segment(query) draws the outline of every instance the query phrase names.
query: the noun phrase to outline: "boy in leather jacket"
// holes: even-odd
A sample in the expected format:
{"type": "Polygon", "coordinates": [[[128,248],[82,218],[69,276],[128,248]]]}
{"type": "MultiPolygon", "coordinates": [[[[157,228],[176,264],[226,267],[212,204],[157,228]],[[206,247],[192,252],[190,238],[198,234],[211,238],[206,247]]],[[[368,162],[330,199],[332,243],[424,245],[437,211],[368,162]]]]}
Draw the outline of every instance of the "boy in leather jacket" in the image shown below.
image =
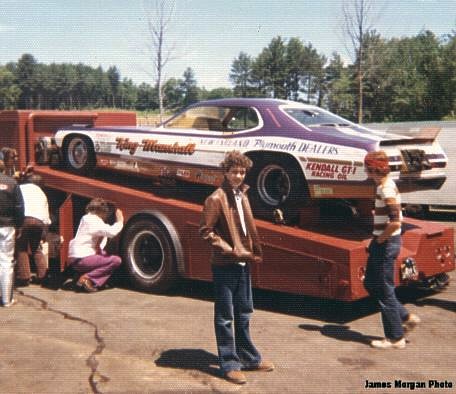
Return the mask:
{"type": "Polygon", "coordinates": [[[223,184],[206,199],[200,225],[200,234],[212,247],[212,256],[211,260],[215,295],[214,316],[214,321],[218,352],[221,370],[227,380],[237,384],[246,383],[246,378],[241,369],[248,370],[271,371],[275,368],[273,363],[262,359],[260,354],[254,345],[250,336],[249,327],[250,316],[253,311],[253,304],[250,271],[250,263],[262,263],[262,252],[257,231],[248,199],[246,193],[248,186],[243,183],[247,172],[252,166],[252,161],[246,156],[237,151],[228,152],[221,165],[225,176],[223,184]]]}

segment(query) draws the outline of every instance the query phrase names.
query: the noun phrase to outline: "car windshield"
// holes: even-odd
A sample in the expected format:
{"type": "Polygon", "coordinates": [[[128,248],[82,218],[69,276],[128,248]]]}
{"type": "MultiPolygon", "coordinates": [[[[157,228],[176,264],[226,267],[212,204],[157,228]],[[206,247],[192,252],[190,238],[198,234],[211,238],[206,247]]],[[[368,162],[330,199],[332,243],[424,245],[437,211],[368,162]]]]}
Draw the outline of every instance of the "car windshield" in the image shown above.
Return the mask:
{"type": "Polygon", "coordinates": [[[345,119],[331,113],[314,108],[285,108],[284,111],[290,116],[305,126],[315,127],[320,126],[349,126],[352,124],[345,119]]]}
{"type": "Polygon", "coordinates": [[[229,132],[246,130],[258,126],[259,120],[256,111],[248,107],[230,107],[208,106],[201,106],[188,109],[170,120],[164,124],[164,128],[190,128],[201,130],[229,132]]]}

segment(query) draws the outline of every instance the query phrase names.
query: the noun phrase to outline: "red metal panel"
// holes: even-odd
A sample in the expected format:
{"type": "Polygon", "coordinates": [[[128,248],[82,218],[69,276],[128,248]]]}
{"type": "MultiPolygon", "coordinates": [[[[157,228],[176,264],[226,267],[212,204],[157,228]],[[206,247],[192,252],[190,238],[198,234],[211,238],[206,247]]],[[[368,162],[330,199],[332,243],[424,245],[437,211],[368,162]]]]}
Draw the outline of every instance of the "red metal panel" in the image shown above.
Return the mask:
{"type": "Polygon", "coordinates": [[[64,202],[59,209],[59,229],[60,234],[63,238],[63,243],[60,249],[60,267],[62,271],[68,264],[67,261],[69,241],[73,238],[74,234],[73,211],[73,204],[71,194],[69,194],[64,202]]]}

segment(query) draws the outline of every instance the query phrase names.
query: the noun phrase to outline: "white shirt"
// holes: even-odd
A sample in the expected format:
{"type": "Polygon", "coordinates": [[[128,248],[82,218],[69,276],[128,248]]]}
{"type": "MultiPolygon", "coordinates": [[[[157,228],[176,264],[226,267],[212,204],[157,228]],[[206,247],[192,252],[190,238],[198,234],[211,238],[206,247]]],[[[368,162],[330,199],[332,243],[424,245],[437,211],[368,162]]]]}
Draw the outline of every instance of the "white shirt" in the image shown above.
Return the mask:
{"type": "Polygon", "coordinates": [[[123,222],[117,222],[112,225],[106,224],[97,214],[89,213],[82,217],[76,234],[75,238],[70,241],[69,246],[69,258],[82,258],[97,254],[97,246],[100,238],[103,238],[101,244],[98,245],[102,248],[106,245],[107,238],[111,238],[117,235],[123,229],[123,222]]]}
{"type": "Polygon", "coordinates": [[[51,222],[49,215],[49,210],[47,197],[40,187],[34,184],[29,183],[19,185],[20,190],[23,198],[24,204],[24,216],[28,217],[32,217],[41,220],[45,225],[49,225],[51,222]]]}
{"type": "MultiPolygon", "coordinates": [[[[378,236],[382,234],[384,230],[387,226],[390,220],[386,211],[385,199],[394,199],[396,204],[400,207],[401,205],[401,197],[395,183],[392,179],[388,177],[386,181],[382,184],[377,186],[376,193],[375,205],[374,224],[374,228],[373,235],[378,236]]],[[[399,235],[402,233],[400,228],[393,232],[391,236],[399,235]]],[[[399,214],[399,220],[402,221],[402,211],[399,214]]]]}
{"type": "Polygon", "coordinates": [[[240,219],[241,225],[244,235],[247,235],[247,232],[245,222],[243,209],[242,204],[242,193],[239,191],[233,190],[236,204],[240,219]]]}
{"type": "MultiPolygon", "coordinates": [[[[242,204],[242,194],[243,193],[238,190],[233,189],[234,197],[235,195],[235,200],[240,219],[241,225],[244,235],[248,234],[247,233],[245,222],[243,209],[242,204]]],[[[247,264],[244,262],[238,262],[237,264],[241,266],[245,266],[247,264]]]]}

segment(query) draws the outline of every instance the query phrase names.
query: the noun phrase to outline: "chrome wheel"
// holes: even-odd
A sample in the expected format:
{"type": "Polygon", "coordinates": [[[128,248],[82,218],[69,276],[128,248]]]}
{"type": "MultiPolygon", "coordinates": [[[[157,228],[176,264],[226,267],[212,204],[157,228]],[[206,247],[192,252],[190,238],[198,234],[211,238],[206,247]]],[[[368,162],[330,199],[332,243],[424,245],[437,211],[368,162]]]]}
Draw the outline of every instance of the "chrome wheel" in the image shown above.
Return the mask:
{"type": "Polygon", "coordinates": [[[146,280],[153,280],[159,276],[164,266],[164,255],[165,257],[163,246],[160,240],[154,232],[149,230],[143,230],[134,235],[128,247],[128,255],[131,267],[135,274],[146,280]]]}
{"type": "Polygon", "coordinates": [[[68,161],[72,168],[78,170],[83,168],[87,165],[89,157],[89,148],[85,139],[78,137],[74,137],[76,138],[72,138],[68,145],[67,151],[67,155],[68,161]]]}

